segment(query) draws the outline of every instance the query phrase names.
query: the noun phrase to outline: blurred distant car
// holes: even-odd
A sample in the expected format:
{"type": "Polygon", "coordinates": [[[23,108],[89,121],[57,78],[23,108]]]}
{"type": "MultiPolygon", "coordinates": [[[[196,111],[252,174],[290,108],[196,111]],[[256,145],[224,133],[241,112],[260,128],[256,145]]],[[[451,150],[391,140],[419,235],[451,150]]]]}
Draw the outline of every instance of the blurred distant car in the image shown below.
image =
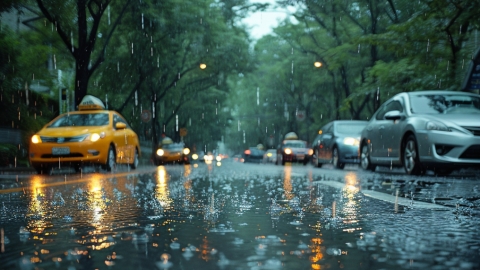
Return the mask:
{"type": "Polygon", "coordinates": [[[190,156],[190,161],[193,162],[204,162],[205,158],[205,153],[202,151],[197,151],[199,152],[191,153],[190,156]]]}
{"type": "Polygon", "coordinates": [[[180,142],[181,143],[174,143],[170,138],[166,137],[167,138],[162,139],[162,142],[157,149],[155,155],[154,159],[154,163],[156,166],[171,163],[186,164],[190,164],[189,155],[190,151],[189,148],[185,147],[184,143],[180,142]]]}
{"type": "Polygon", "coordinates": [[[276,163],[277,153],[276,155],[277,150],[275,149],[267,149],[269,150],[265,151],[263,158],[263,162],[266,163],[276,163]]]}
{"type": "Polygon", "coordinates": [[[444,91],[433,90],[429,91],[406,92],[395,95],[380,106],[362,133],[360,145],[361,153],[361,166],[365,169],[375,170],[375,166],[403,166],[407,174],[416,175],[425,173],[427,169],[434,170],[436,174],[449,174],[452,170],[464,167],[480,167],[480,95],[471,93],[456,91],[444,91]]]}
{"type": "Polygon", "coordinates": [[[277,150],[277,156],[275,164],[285,165],[286,162],[295,162],[302,163],[305,165],[310,161],[313,151],[307,145],[307,141],[299,140],[297,135],[293,132],[285,134],[285,137],[280,146],[277,150]]]}
{"type": "Polygon", "coordinates": [[[243,158],[245,163],[262,163],[265,151],[260,147],[256,146],[258,147],[250,147],[246,150],[245,150],[243,154],[243,158]]]}
{"type": "Polygon", "coordinates": [[[47,124],[39,131],[31,137],[31,141],[29,145],[29,161],[32,167],[40,174],[49,174],[52,167],[61,165],[66,166],[72,166],[78,173],[82,166],[86,164],[100,164],[105,170],[110,171],[118,164],[129,164],[133,169],[139,165],[140,147],[137,135],[119,113],[111,110],[106,110],[102,101],[95,97],[86,94],[79,105],[79,110],[66,113],[60,115],[47,124]]]}
{"type": "Polygon", "coordinates": [[[244,160],[243,155],[237,154],[238,155],[234,155],[232,158],[233,161],[236,162],[244,162],[244,160]]]}
{"type": "Polygon", "coordinates": [[[318,134],[312,143],[313,154],[312,159],[312,163],[314,166],[321,167],[325,163],[331,163],[336,168],[343,169],[346,164],[360,164],[359,148],[360,136],[362,131],[368,123],[368,121],[352,120],[337,120],[329,123],[322,127],[318,134]]]}

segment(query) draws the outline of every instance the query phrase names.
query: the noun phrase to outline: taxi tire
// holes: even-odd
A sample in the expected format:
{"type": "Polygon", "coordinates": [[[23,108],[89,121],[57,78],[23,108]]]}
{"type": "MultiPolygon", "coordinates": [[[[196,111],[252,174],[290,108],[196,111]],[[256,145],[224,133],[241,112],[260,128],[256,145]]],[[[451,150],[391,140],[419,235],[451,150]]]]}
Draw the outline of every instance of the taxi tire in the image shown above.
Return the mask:
{"type": "Polygon", "coordinates": [[[116,163],[115,151],[113,147],[114,146],[110,146],[110,148],[109,148],[106,162],[103,166],[102,164],[103,169],[109,172],[115,167],[116,163]]]}
{"type": "Polygon", "coordinates": [[[130,168],[132,169],[136,169],[138,166],[139,162],[139,158],[137,149],[135,149],[135,152],[133,162],[134,163],[130,164],[130,168]]]}

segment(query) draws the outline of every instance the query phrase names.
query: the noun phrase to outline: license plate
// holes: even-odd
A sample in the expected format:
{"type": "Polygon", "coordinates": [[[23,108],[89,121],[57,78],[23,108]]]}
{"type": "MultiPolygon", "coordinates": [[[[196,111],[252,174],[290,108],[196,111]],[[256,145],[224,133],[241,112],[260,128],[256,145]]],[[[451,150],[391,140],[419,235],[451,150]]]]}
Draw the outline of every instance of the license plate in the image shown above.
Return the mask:
{"type": "Polygon", "coordinates": [[[65,155],[70,154],[70,148],[68,147],[53,147],[52,150],[52,155],[65,155]]]}
{"type": "Polygon", "coordinates": [[[297,157],[296,155],[297,159],[302,160],[306,157],[303,155],[297,155],[297,157]]]}

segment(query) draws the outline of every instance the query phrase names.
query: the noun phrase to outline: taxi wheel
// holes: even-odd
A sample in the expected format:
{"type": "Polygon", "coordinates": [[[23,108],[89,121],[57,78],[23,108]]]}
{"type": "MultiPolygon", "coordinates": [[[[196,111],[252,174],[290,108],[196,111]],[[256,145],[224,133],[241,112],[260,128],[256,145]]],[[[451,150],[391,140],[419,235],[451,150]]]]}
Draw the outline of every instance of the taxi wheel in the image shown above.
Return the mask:
{"type": "Polygon", "coordinates": [[[136,148],[135,151],[133,162],[134,163],[130,164],[131,169],[136,169],[138,167],[139,161],[138,152],[136,148]]]}
{"type": "Polygon", "coordinates": [[[112,171],[116,164],[116,160],[115,153],[113,146],[110,146],[108,153],[107,160],[103,167],[106,171],[112,171]]]}

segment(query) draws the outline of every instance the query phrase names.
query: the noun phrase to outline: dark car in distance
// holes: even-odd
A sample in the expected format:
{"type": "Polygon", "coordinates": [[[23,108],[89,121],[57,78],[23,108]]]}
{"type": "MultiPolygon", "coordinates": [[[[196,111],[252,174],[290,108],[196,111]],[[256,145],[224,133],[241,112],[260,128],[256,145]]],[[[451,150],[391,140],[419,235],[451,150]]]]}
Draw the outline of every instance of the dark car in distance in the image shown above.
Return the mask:
{"type": "Polygon", "coordinates": [[[359,146],[360,138],[362,131],[368,123],[368,121],[354,120],[334,120],[322,127],[312,144],[313,153],[312,160],[312,165],[319,167],[326,163],[331,163],[335,168],[342,169],[344,168],[345,164],[360,164],[359,146]]]}
{"type": "Polygon", "coordinates": [[[247,163],[262,163],[265,151],[260,147],[256,146],[258,147],[250,147],[244,151],[243,156],[244,162],[247,163]]]}

